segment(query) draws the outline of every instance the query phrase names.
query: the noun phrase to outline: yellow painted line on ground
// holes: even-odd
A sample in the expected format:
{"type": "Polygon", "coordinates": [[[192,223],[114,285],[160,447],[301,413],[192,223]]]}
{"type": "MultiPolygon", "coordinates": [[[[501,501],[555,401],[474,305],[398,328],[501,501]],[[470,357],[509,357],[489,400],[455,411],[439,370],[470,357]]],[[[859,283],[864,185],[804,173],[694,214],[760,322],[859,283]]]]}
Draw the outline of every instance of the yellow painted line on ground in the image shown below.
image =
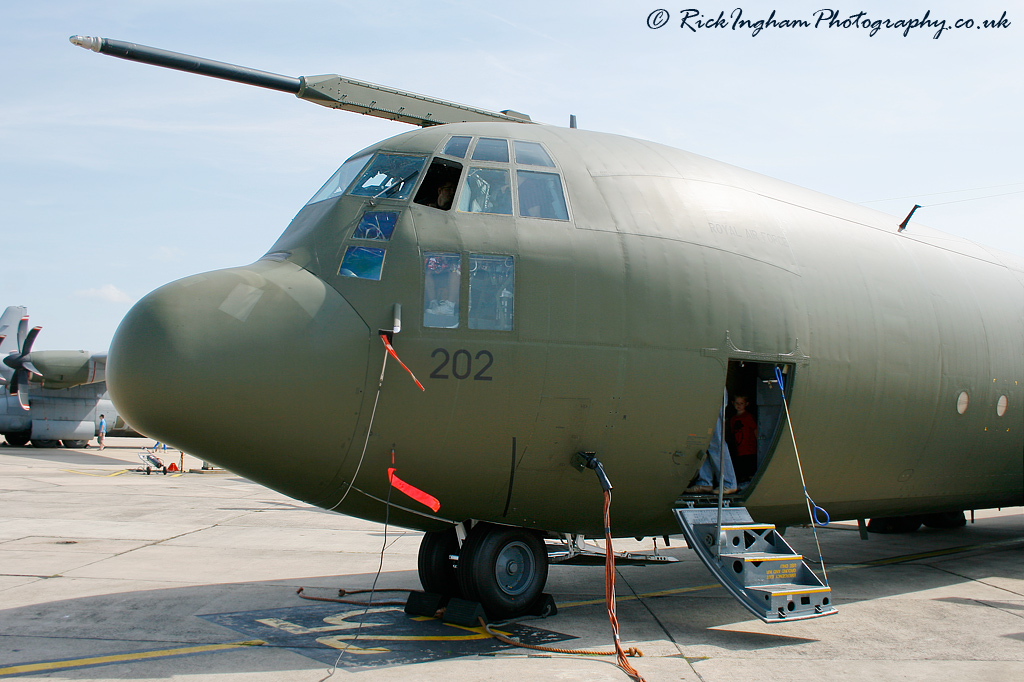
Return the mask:
{"type": "MultiPolygon", "coordinates": [[[[64,469],[60,471],[64,472],[97,477],[112,477],[134,471],[130,469],[126,469],[108,474],[100,474],[74,470],[64,469]]],[[[178,472],[176,473],[168,473],[167,476],[172,477],[180,477],[185,472],[178,472]]],[[[164,475],[158,471],[160,470],[154,470],[154,475],[164,475]]]]}
{"type": "Polygon", "coordinates": [[[97,477],[111,477],[120,475],[126,473],[130,471],[129,469],[124,469],[113,473],[105,474],[99,474],[80,471],[74,470],[62,469],[61,471],[69,473],[74,473],[82,475],[92,476],[97,477]]]}
{"type": "Polygon", "coordinates": [[[354,634],[350,635],[338,635],[328,638],[321,638],[316,641],[330,639],[344,642],[348,639],[367,641],[402,642],[410,642],[421,641],[425,642],[446,641],[470,641],[493,638],[489,633],[482,632],[477,634],[461,635],[387,635],[365,634],[358,636],[354,634]]]}
{"type": "Polygon", "coordinates": [[[217,651],[254,646],[260,646],[266,644],[263,640],[250,640],[238,642],[219,644],[194,646],[160,650],[75,659],[18,665],[4,668],[0,668],[0,676],[43,672],[78,667],[82,667],[177,656],[217,651]]]}
{"type": "MultiPolygon", "coordinates": [[[[718,588],[722,587],[719,583],[679,588],[665,590],[637,595],[616,595],[616,602],[618,603],[640,599],[674,595],[689,592],[699,591],[718,588]]],[[[605,604],[605,598],[603,597],[598,599],[584,600],[566,603],[557,605],[559,609],[580,606],[605,604]]]]}
{"type": "Polygon", "coordinates": [[[876,560],[849,566],[855,568],[880,566],[960,553],[981,549],[985,549],[1016,544],[1024,544],[1024,539],[1009,539],[1007,540],[963,546],[921,553],[876,560]]]}

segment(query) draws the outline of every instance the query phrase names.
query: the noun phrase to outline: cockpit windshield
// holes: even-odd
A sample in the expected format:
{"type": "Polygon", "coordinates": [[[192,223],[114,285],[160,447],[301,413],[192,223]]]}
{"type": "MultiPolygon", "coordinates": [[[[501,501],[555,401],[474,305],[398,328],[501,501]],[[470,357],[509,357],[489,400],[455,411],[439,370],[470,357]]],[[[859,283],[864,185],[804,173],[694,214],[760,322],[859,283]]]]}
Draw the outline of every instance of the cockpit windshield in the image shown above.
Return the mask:
{"type": "Polygon", "coordinates": [[[426,157],[381,152],[376,155],[373,160],[360,175],[350,191],[352,195],[382,198],[404,199],[408,198],[425,163],[426,157]]]}
{"type": "Polygon", "coordinates": [[[325,184],[306,204],[311,204],[342,195],[355,177],[365,167],[370,157],[369,153],[348,159],[332,176],[325,184]]]}

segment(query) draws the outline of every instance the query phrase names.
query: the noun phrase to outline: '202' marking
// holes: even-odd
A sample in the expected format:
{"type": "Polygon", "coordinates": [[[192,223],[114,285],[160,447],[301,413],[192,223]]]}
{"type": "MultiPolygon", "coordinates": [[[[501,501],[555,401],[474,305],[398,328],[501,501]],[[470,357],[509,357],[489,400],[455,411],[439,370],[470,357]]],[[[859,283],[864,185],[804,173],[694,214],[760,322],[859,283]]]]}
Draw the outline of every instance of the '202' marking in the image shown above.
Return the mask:
{"type": "Polygon", "coordinates": [[[440,362],[429,376],[434,379],[447,379],[451,376],[459,380],[464,380],[472,376],[472,380],[483,381],[490,381],[494,378],[487,373],[494,361],[492,353],[487,350],[480,350],[474,357],[468,350],[462,349],[457,350],[450,354],[446,348],[437,348],[432,352],[431,357],[441,356],[440,362]],[[474,365],[477,365],[477,370],[474,374],[474,365]],[[450,364],[451,374],[447,373],[450,364]]]}

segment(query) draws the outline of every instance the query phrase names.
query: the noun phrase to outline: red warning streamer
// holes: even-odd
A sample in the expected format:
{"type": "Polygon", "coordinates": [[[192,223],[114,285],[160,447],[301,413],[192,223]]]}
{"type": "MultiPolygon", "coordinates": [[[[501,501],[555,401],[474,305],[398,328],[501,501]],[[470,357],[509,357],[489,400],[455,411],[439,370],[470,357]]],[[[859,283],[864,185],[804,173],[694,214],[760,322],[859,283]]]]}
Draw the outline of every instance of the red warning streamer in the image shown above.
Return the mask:
{"type": "Polygon", "coordinates": [[[440,507],[440,502],[434,497],[423,491],[399,479],[395,474],[396,467],[388,467],[388,475],[389,481],[393,487],[418,502],[426,506],[436,513],[440,507]]]}
{"type": "Polygon", "coordinates": [[[411,376],[416,384],[421,390],[425,391],[424,387],[418,380],[410,369],[402,362],[385,334],[381,334],[380,336],[389,354],[395,358],[399,363],[411,376]]]}

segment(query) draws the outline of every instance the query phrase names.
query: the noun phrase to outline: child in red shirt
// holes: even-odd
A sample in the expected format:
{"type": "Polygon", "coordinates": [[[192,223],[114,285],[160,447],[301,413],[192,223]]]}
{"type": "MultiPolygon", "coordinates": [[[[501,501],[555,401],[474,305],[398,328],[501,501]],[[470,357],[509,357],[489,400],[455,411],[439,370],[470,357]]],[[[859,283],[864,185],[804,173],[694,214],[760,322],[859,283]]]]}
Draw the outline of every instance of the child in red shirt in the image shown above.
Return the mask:
{"type": "Polygon", "coordinates": [[[734,455],[734,465],[737,481],[742,482],[750,480],[756,472],[757,466],[757,428],[756,421],[752,414],[746,411],[749,404],[747,396],[737,395],[732,402],[737,413],[728,422],[735,446],[734,455]]]}

